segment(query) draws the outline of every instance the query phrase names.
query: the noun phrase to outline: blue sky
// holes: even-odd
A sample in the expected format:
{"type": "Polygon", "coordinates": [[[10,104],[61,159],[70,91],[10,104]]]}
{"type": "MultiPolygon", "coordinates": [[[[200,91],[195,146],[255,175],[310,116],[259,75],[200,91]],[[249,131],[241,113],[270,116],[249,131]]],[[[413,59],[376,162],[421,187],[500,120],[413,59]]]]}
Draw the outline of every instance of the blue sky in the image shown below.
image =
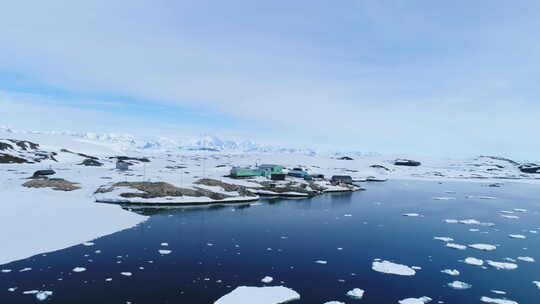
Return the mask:
{"type": "Polygon", "coordinates": [[[540,42],[538,38],[540,1],[167,1],[51,1],[18,1],[4,5],[0,13],[0,124],[25,129],[118,132],[149,135],[184,136],[207,134],[244,137],[265,143],[321,148],[452,156],[495,154],[537,160],[540,142],[535,141],[540,113],[540,42]]]}

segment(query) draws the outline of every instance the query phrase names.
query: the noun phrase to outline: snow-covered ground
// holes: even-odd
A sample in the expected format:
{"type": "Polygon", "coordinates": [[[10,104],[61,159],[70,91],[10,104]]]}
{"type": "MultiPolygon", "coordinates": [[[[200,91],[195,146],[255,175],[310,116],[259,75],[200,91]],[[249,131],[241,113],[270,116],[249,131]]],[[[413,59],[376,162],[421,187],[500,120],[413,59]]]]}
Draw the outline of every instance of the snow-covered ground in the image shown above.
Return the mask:
{"type": "MultiPolygon", "coordinates": [[[[540,183],[540,174],[522,174],[515,164],[507,160],[488,157],[480,157],[464,160],[442,160],[408,157],[401,155],[385,156],[373,154],[350,153],[353,160],[340,160],[335,153],[317,153],[311,150],[262,147],[249,142],[232,142],[209,138],[181,143],[163,138],[155,141],[141,141],[129,136],[98,135],[89,133],[81,134],[62,132],[17,132],[7,129],[0,129],[0,159],[6,155],[35,163],[0,163],[0,192],[2,196],[0,230],[0,242],[5,245],[0,253],[0,265],[37,254],[57,250],[82,243],[141,223],[145,217],[122,209],[113,204],[101,204],[94,201],[105,198],[111,201],[117,200],[125,189],[117,187],[110,192],[95,194],[96,190],[102,187],[110,187],[119,182],[164,182],[179,188],[206,191],[228,197],[224,199],[213,199],[203,196],[194,199],[188,196],[177,197],[129,198],[131,202],[181,203],[186,202],[210,203],[215,202],[253,200],[258,195],[270,194],[267,189],[255,189],[268,180],[262,177],[250,180],[239,180],[226,177],[233,166],[253,166],[264,163],[278,164],[288,168],[300,167],[312,174],[323,174],[327,177],[334,175],[350,175],[354,180],[419,179],[456,179],[496,183],[507,179],[531,183],[540,183]],[[28,188],[22,186],[35,171],[42,169],[54,169],[56,173],[53,177],[76,183],[80,189],[69,191],[59,191],[48,188],[28,188]],[[223,187],[196,184],[202,177],[226,184],[250,187],[253,196],[245,196],[236,191],[226,191],[223,187]],[[134,161],[129,171],[123,172],[115,169],[115,156],[126,156],[138,158],[147,158],[150,162],[134,161]],[[420,161],[423,165],[415,167],[395,166],[393,160],[404,157],[420,161]],[[103,164],[102,166],[84,166],[80,164],[89,158],[93,158],[103,164]],[[12,140],[23,140],[40,145],[37,149],[26,143],[18,144],[12,140]]],[[[349,190],[343,187],[330,185],[327,181],[317,181],[311,185],[324,188],[324,192],[349,190]]],[[[289,179],[298,185],[307,184],[302,179],[289,179]]],[[[293,191],[285,194],[303,196],[293,191]]],[[[135,193],[139,190],[129,189],[135,193]]]]}

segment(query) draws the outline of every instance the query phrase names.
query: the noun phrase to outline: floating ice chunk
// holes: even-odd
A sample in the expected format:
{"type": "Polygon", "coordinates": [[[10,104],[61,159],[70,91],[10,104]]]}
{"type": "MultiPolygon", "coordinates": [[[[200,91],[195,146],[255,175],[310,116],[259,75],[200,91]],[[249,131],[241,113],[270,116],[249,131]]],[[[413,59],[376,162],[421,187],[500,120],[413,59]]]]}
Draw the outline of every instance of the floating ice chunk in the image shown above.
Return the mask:
{"type": "Polygon", "coordinates": [[[84,246],[92,246],[95,244],[92,242],[86,242],[82,243],[84,246]]]}
{"type": "Polygon", "coordinates": [[[352,217],[352,214],[344,214],[344,217],[352,217]]]}
{"type": "Polygon", "coordinates": [[[450,287],[457,290],[463,290],[468,289],[472,287],[473,286],[469,284],[464,282],[458,281],[453,281],[453,282],[446,284],[450,287]]]}
{"type": "Polygon", "coordinates": [[[504,210],[500,211],[501,213],[512,214],[515,212],[513,211],[504,210]]]}
{"type": "Polygon", "coordinates": [[[269,276],[265,276],[262,280],[261,278],[261,282],[265,283],[267,284],[272,282],[273,280],[273,278],[269,276]]]}
{"type": "Polygon", "coordinates": [[[27,268],[24,268],[18,271],[21,272],[25,272],[30,271],[33,269],[29,267],[25,267],[27,268]]]}
{"type": "Polygon", "coordinates": [[[536,230],[530,230],[529,232],[533,234],[537,234],[539,232],[536,230]]]}
{"type": "Polygon", "coordinates": [[[108,282],[112,281],[112,278],[106,278],[105,281],[108,282]]]}
{"type": "Polygon", "coordinates": [[[39,301],[43,301],[47,299],[47,298],[53,294],[53,292],[51,291],[38,291],[40,292],[36,293],[36,297],[39,301]]]}
{"type": "Polygon", "coordinates": [[[40,291],[36,290],[27,290],[29,291],[24,291],[23,294],[36,294],[40,291]]]}
{"type": "Polygon", "coordinates": [[[454,249],[461,250],[465,250],[466,248],[466,246],[458,244],[452,243],[447,243],[446,246],[447,247],[454,249]]]}
{"type": "Polygon", "coordinates": [[[472,257],[467,257],[464,261],[466,264],[478,266],[482,266],[484,263],[484,261],[483,260],[472,257]]]}
{"type": "Polygon", "coordinates": [[[517,259],[522,261],[529,262],[535,262],[535,259],[531,257],[518,257],[517,259]]]}
{"type": "Polygon", "coordinates": [[[533,281],[533,285],[534,283],[540,290],[540,281],[533,281]]]}
{"type": "Polygon", "coordinates": [[[417,298],[408,298],[401,300],[398,301],[399,304],[423,304],[431,302],[432,300],[431,298],[427,297],[423,296],[425,297],[417,298]]]}
{"type": "Polygon", "coordinates": [[[344,302],[334,301],[330,301],[328,302],[323,303],[325,304],[346,304],[344,302]]]}
{"type": "Polygon", "coordinates": [[[453,197],[433,197],[434,200],[454,200],[457,198],[453,197]]]}
{"type": "Polygon", "coordinates": [[[512,270],[518,268],[518,265],[513,263],[499,262],[492,261],[490,260],[486,260],[487,264],[497,269],[512,270]]]}
{"type": "Polygon", "coordinates": [[[475,225],[488,226],[492,226],[496,225],[494,223],[486,222],[481,222],[477,220],[473,219],[466,219],[464,220],[460,220],[459,223],[469,225],[475,225]]]}
{"type": "Polygon", "coordinates": [[[327,261],[323,260],[316,260],[315,263],[322,264],[327,264],[327,261]]]}
{"type": "Polygon", "coordinates": [[[399,275],[406,276],[412,276],[416,274],[416,271],[410,267],[405,265],[393,263],[388,261],[383,261],[381,262],[377,260],[375,260],[372,264],[372,270],[383,273],[399,275]]]}
{"type": "Polygon", "coordinates": [[[417,217],[421,216],[420,214],[416,213],[406,213],[402,214],[403,216],[410,217],[417,217]]]}
{"type": "Polygon", "coordinates": [[[171,253],[173,251],[171,250],[167,250],[161,249],[157,251],[162,255],[166,255],[171,253]]]}
{"type": "Polygon", "coordinates": [[[466,198],[471,199],[484,199],[488,200],[492,199],[490,200],[496,199],[496,197],[488,196],[482,196],[468,195],[470,196],[466,196],[466,198]]]}
{"type": "Polygon", "coordinates": [[[517,212],[522,212],[523,213],[529,211],[527,209],[517,208],[512,209],[517,212]]]}
{"type": "Polygon", "coordinates": [[[446,223],[455,224],[459,222],[458,220],[454,219],[445,219],[445,221],[446,223]]]}
{"type": "Polygon", "coordinates": [[[412,269],[416,270],[420,270],[423,268],[419,266],[411,266],[412,269]]]}
{"type": "Polygon", "coordinates": [[[9,269],[2,269],[1,272],[4,273],[9,273],[13,270],[9,269]]]}
{"type": "Polygon", "coordinates": [[[475,249],[487,251],[491,251],[496,249],[496,246],[488,244],[483,244],[479,243],[481,244],[475,244],[467,245],[470,247],[475,249]]]}
{"type": "Polygon", "coordinates": [[[164,246],[168,246],[169,244],[165,242],[163,242],[159,245],[164,246]]]}
{"type": "Polygon", "coordinates": [[[508,215],[505,214],[501,215],[501,217],[509,219],[519,219],[519,216],[512,215],[508,215]]]}
{"type": "Polygon", "coordinates": [[[472,228],[468,230],[471,232],[477,232],[480,230],[476,228],[472,228]]]}
{"type": "Polygon", "coordinates": [[[480,301],[487,303],[500,304],[518,304],[520,303],[511,300],[505,299],[498,299],[484,296],[482,297],[481,297],[480,301]]]}
{"type": "Polygon", "coordinates": [[[506,293],[505,291],[495,290],[491,290],[491,292],[497,294],[501,295],[505,295],[506,293]]]}
{"type": "Polygon", "coordinates": [[[354,299],[362,299],[365,292],[365,291],[359,288],[354,288],[346,293],[346,295],[354,299]]]}
{"type": "Polygon", "coordinates": [[[453,276],[459,276],[460,274],[461,273],[457,270],[455,269],[445,269],[440,272],[453,276]]]}
{"type": "Polygon", "coordinates": [[[517,234],[510,234],[509,236],[510,238],[519,239],[526,239],[526,236],[525,235],[517,234]]]}
{"type": "Polygon", "coordinates": [[[229,293],[218,299],[214,304],[234,304],[247,303],[270,304],[284,303],[300,299],[300,295],[295,291],[286,287],[282,286],[261,287],[239,286],[229,293]]]}
{"type": "Polygon", "coordinates": [[[74,272],[82,272],[86,271],[86,268],[82,267],[76,267],[71,270],[74,272]]]}
{"type": "Polygon", "coordinates": [[[504,259],[504,260],[512,262],[517,262],[517,260],[512,258],[507,257],[507,258],[504,259]]]}
{"type": "Polygon", "coordinates": [[[127,277],[132,276],[132,273],[130,272],[121,272],[120,274],[124,276],[129,276],[127,277]]]}
{"type": "Polygon", "coordinates": [[[12,288],[8,288],[9,293],[10,292],[13,292],[17,290],[19,288],[17,287],[10,287],[12,288]]]}
{"type": "Polygon", "coordinates": [[[454,239],[449,237],[434,237],[434,240],[439,240],[445,242],[449,242],[454,241],[454,239]]]}

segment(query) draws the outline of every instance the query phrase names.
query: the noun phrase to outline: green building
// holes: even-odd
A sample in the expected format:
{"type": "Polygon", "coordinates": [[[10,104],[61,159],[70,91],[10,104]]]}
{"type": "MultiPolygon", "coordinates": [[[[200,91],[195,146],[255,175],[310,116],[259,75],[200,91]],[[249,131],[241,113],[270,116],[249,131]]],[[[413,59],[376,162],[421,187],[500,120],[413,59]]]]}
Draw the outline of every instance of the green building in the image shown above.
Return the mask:
{"type": "Polygon", "coordinates": [[[249,168],[233,167],[230,172],[230,176],[239,178],[246,177],[253,177],[260,176],[269,177],[273,174],[277,174],[282,173],[284,168],[282,166],[270,164],[264,164],[259,166],[255,169],[249,168]]]}

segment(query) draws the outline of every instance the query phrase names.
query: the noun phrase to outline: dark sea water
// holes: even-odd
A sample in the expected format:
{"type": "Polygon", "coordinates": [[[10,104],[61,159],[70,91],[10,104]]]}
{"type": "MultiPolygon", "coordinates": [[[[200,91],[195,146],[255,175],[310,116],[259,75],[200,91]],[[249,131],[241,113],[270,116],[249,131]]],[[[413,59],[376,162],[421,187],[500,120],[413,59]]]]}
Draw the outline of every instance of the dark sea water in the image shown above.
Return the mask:
{"type": "Polygon", "coordinates": [[[531,281],[540,281],[540,186],[508,183],[496,188],[480,183],[401,181],[390,181],[385,183],[366,183],[367,191],[345,194],[329,194],[311,199],[295,200],[265,200],[255,205],[195,208],[155,209],[132,209],[136,212],[152,215],[146,222],[136,227],[95,240],[93,246],[80,245],[0,266],[1,269],[13,269],[11,273],[0,273],[0,303],[38,303],[35,295],[21,294],[28,290],[49,290],[54,292],[45,302],[58,303],[212,303],[238,286],[264,286],[261,280],[265,275],[275,278],[271,285],[284,285],[301,294],[301,300],[293,303],[323,303],[332,299],[348,303],[397,303],[400,299],[425,296],[433,298],[433,303],[479,303],[482,296],[494,298],[506,297],[522,304],[540,303],[540,290],[531,281]],[[500,270],[469,265],[459,261],[467,257],[499,261],[528,255],[538,260],[534,263],[519,261],[517,270],[500,270]],[[379,273],[372,270],[372,261],[377,258],[423,268],[411,277],[379,273]],[[489,252],[474,249],[458,250],[446,248],[444,242],[433,240],[434,236],[450,236],[459,244],[484,243],[498,245],[497,250],[489,252]],[[444,223],[445,219],[470,219],[495,223],[493,227],[444,223]],[[349,299],[345,294],[354,287],[366,290],[363,300],[349,299]],[[472,284],[472,289],[454,290],[446,285],[455,280],[472,284]],[[500,210],[527,209],[527,212],[515,212],[519,219],[502,218],[500,210]],[[454,277],[440,272],[447,268],[460,270],[461,275],[454,277]],[[507,234],[524,234],[527,239],[511,239],[507,234]],[[492,196],[497,199],[466,198],[467,195],[492,196]],[[422,217],[404,217],[402,213],[420,213],[422,217]],[[457,200],[433,200],[442,196],[453,196],[457,200]],[[173,250],[169,255],[159,255],[158,249],[173,250]],[[85,267],[87,271],[76,273],[71,270],[76,267],[85,267]],[[506,291],[507,295],[495,295],[491,289],[506,291]],[[122,276],[120,272],[132,272],[132,277],[122,276]],[[31,267],[32,271],[18,272],[25,267],[31,267]],[[325,260],[328,264],[317,264],[316,260],[325,260]],[[7,290],[12,287],[18,287],[13,293],[7,290]],[[477,228],[479,232],[468,231],[477,228]]]}

